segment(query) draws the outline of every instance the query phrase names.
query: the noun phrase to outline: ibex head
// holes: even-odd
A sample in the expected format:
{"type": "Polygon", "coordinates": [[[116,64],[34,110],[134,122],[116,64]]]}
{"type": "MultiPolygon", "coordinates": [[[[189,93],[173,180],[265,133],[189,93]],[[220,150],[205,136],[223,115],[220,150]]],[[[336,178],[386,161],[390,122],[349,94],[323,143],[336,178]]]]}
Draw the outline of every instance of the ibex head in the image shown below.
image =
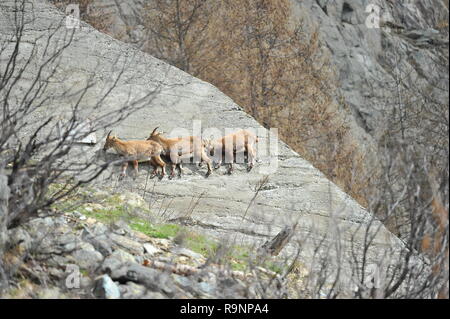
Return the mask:
{"type": "Polygon", "coordinates": [[[110,131],[107,136],[106,139],[103,149],[105,151],[106,151],[110,148],[113,147],[114,143],[117,139],[117,137],[115,136],[111,136],[112,131],[110,131]]]}
{"type": "Polygon", "coordinates": [[[203,145],[203,147],[208,150],[212,147],[212,139],[210,138],[204,138],[202,139],[203,145]]]}

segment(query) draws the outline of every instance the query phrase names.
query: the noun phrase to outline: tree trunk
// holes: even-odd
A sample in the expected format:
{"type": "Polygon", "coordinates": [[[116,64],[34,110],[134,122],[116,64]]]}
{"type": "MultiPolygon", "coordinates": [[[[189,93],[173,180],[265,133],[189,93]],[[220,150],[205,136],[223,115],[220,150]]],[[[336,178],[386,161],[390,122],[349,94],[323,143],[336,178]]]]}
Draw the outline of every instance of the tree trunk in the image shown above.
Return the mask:
{"type": "Polygon", "coordinates": [[[266,241],[260,249],[260,252],[263,253],[269,254],[273,256],[277,256],[279,253],[289,241],[293,234],[296,227],[296,225],[292,225],[294,226],[285,226],[282,231],[279,232],[272,240],[268,241],[266,241]]]}

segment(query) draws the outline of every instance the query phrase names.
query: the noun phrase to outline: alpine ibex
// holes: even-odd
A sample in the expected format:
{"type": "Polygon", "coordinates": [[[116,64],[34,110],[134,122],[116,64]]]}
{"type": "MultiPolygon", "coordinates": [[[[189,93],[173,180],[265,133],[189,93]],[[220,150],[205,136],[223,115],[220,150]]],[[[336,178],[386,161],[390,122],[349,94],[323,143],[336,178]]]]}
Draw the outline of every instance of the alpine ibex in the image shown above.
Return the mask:
{"type": "Polygon", "coordinates": [[[201,138],[193,136],[173,138],[166,138],[162,136],[160,132],[157,132],[158,127],[156,127],[147,139],[159,143],[163,147],[165,155],[170,157],[171,161],[171,177],[175,176],[175,167],[177,166],[179,170],[180,177],[182,173],[181,159],[189,157],[194,157],[199,158],[201,162],[206,162],[208,169],[206,176],[207,177],[211,174],[212,170],[211,165],[211,161],[205,152],[201,138]]]}
{"type": "Polygon", "coordinates": [[[255,163],[256,157],[256,153],[255,144],[258,143],[258,137],[252,132],[248,130],[241,130],[234,133],[227,135],[215,140],[208,139],[204,139],[203,144],[206,151],[208,155],[214,156],[215,151],[222,151],[222,156],[216,156],[220,158],[219,159],[216,168],[220,167],[224,155],[226,159],[232,159],[229,166],[228,174],[231,174],[233,170],[233,165],[234,157],[236,153],[244,152],[247,153],[248,163],[247,170],[250,171],[253,167],[255,163]]]}
{"type": "Polygon", "coordinates": [[[116,152],[128,159],[123,163],[120,177],[123,178],[126,174],[126,170],[128,166],[128,162],[132,161],[134,168],[136,178],[138,171],[138,162],[149,161],[154,169],[151,175],[156,175],[158,167],[161,167],[162,172],[161,179],[165,174],[165,163],[160,156],[163,151],[163,147],[159,144],[150,140],[139,140],[125,141],[121,140],[115,136],[111,136],[111,130],[107,136],[103,150],[105,151],[111,148],[115,148],[116,152]]]}

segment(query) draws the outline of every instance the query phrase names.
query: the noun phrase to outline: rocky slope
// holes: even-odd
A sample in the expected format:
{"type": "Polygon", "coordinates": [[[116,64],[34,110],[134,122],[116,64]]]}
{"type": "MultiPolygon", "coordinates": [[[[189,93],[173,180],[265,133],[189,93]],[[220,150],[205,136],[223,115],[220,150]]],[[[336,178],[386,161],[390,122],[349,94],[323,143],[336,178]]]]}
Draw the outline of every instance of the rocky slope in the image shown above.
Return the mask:
{"type": "MultiPolygon", "coordinates": [[[[143,168],[135,181],[128,177],[119,183],[116,178],[119,168],[114,168],[113,179],[106,173],[96,182],[99,187],[111,187],[116,191],[130,190],[143,195],[149,203],[152,212],[173,223],[183,223],[196,230],[221,241],[229,240],[236,243],[258,246],[276,234],[286,225],[298,224],[295,236],[282,254],[295,255],[300,244],[301,259],[308,269],[315,270],[317,249],[320,243],[320,251],[330,257],[329,266],[333,268],[333,262],[339,262],[343,269],[350,270],[354,255],[359,255],[364,245],[365,231],[369,225],[377,232],[368,250],[367,260],[375,262],[396,252],[402,243],[350,197],[328,180],[321,173],[282,142],[271,143],[274,153],[259,152],[260,161],[253,171],[248,173],[239,165],[234,175],[228,176],[220,169],[208,178],[204,178],[205,168],[186,165],[187,174],[180,179],[147,180],[147,171],[143,168]],[[257,190],[266,175],[269,179],[257,190]]],[[[33,120],[38,120],[56,112],[62,116],[75,101],[70,95],[58,96],[57,92],[80,89],[87,80],[93,80],[93,89],[83,97],[80,118],[98,115],[111,110],[119,110],[131,100],[137,100],[157,88],[157,93],[136,112],[112,128],[119,137],[127,139],[147,137],[150,131],[157,126],[168,132],[176,128],[183,128],[192,133],[192,127],[201,123],[202,129],[211,128],[255,128],[260,129],[262,148],[268,141],[268,132],[216,88],[100,32],[83,23],[81,28],[75,31],[73,42],[59,56],[60,63],[54,69],[57,78],[62,80],[48,83],[48,88],[56,95],[46,103],[33,120]],[[96,103],[97,99],[116,78],[117,84],[100,108],[96,103]]],[[[27,17],[33,18],[25,30],[23,45],[25,52],[34,46],[38,52],[44,52],[45,42],[42,37],[56,30],[51,47],[67,35],[66,30],[56,28],[65,21],[61,13],[45,1],[39,0],[27,17]]],[[[13,0],[6,0],[0,4],[0,35],[4,40],[11,30],[13,14],[13,0]]],[[[94,147],[80,146],[83,156],[75,159],[91,162],[104,160],[101,150],[103,142],[99,142],[94,147]]],[[[58,221],[45,219],[37,222],[54,224],[58,221]]],[[[97,132],[97,139],[104,140],[104,132],[97,132]]],[[[42,60],[37,59],[33,61],[37,67],[42,60]]]]}
{"type": "Polygon", "coordinates": [[[147,220],[156,217],[149,214],[146,203],[141,197],[131,193],[125,193],[113,195],[104,191],[89,189],[82,192],[87,195],[92,203],[87,203],[62,214],[59,206],[52,214],[35,219],[9,231],[7,244],[10,249],[4,258],[6,265],[15,269],[15,277],[23,280],[11,280],[12,288],[2,297],[11,298],[79,298],[136,299],[147,298],[152,299],[175,298],[247,298],[268,297],[279,298],[287,295],[286,282],[278,278],[277,273],[261,267],[253,269],[253,274],[232,269],[229,265],[207,262],[207,245],[198,235],[190,244],[204,254],[187,249],[180,236],[176,237],[163,228],[158,229],[147,220]],[[146,230],[146,234],[134,229],[146,230]],[[266,293],[261,287],[268,287],[266,293]]]}

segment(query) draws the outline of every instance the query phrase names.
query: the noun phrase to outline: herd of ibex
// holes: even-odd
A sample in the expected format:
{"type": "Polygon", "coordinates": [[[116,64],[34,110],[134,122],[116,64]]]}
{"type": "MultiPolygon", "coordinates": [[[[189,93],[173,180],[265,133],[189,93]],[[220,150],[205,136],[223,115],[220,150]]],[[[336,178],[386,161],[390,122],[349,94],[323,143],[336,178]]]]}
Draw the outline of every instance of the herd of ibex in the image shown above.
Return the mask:
{"type": "MultiPolygon", "coordinates": [[[[248,163],[247,170],[249,171],[253,168],[256,158],[256,153],[255,144],[258,143],[258,138],[254,133],[247,130],[240,130],[232,134],[230,134],[216,140],[206,139],[203,140],[199,137],[193,136],[174,138],[163,137],[161,132],[157,132],[157,126],[146,140],[139,140],[123,141],[115,136],[111,136],[112,130],[108,133],[103,150],[105,151],[111,148],[115,149],[117,153],[126,159],[123,164],[120,178],[125,177],[128,163],[132,161],[135,172],[135,177],[137,177],[139,162],[148,161],[153,167],[152,176],[158,175],[158,168],[162,168],[160,178],[164,177],[166,173],[165,169],[166,163],[163,159],[164,157],[171,165],[170,179],[175,176],[175,168],[178,168],[180,177],[182,174],[181,160],[192,157],[199,160],[199,167],[204,161],[207,165],[208,170],[205,177],[208,177],[212,172],[212,161],[208,155],[214,156],[215,151],[222,150],[222,156],[215,155],[219,158],[215,168],[220,167],[223,155],[227,159],[234,159],[235,154],[242,152],[247,154],[248,163]]],[[[231,174],[233,170],[233,160],[230,161],[228,170],[228,174],[231,174]]]]}

